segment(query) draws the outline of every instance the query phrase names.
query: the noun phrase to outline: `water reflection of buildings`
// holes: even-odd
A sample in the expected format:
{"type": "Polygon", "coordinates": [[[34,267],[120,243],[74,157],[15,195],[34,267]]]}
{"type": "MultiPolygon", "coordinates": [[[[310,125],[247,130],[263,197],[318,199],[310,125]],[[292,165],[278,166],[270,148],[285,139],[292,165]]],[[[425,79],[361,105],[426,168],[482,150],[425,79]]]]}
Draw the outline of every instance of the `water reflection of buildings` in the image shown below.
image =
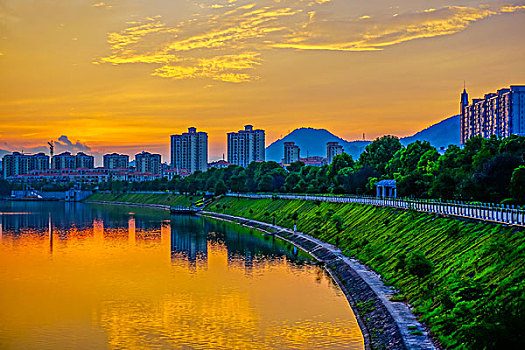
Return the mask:
{"type": "Polygon", "coordinates": [[[259,232],[233,224],[189,216],[180,216],[171,221],[171,232],[172,236],[171,249],[173,259],[185,259],[193,266],[198,266],[199,262],[206,263],[210,247],[223,247],[226,252],[228,265],[234,267],[243,267],[249,273],[260,264],[266,264],[270,261],[283,258],[285,256],[299,263],[307,261],[306,255],[298,256],[298,252],[295,247],[277,239],[272,236],[266,236],[259,232]]]}
{"type": "Polygon", "coordinates": [[[131,214],[128,208],[105,206],[92,206],[81,203],[47,202],[0,202],[0,224],[4,235],[8,234],[15,237],[25,234],[34,234],[47,235],[51,228],[57,237],[64,239],[73,234],[77,236],[100,236],[108,238],[119,238],[128,239],[131,221],[139,241],[153,241],[160,240],[163,227],[163,217],[155,213],[142,214],[135,216],[131,214]]]}
{"type": "Polygon", "coordinates": [[[190,216],[178,216],[176,219],[171,221],[171,253],[173,259],[182,257],[188,260],[191,266],[195,266],[198,261],[206,261],[208,254],[208,238],[207,231],[203,226],[203,221],[190,216]]]}
{"type": "Polygon", "coordinates": [[[233,224],[191,216],[183,216],[171,217],[165,212],[115,206],[94,206],[81,203],[68,203],[58,202],[38,203],[2,202],[0,206],[0,212],[13,213],[25,213],[21,215],[0,215],[0,239],[9,235],[16,237],[26,234],[38,234],[42,237],[49,238],[51,251],[56,240],[65,240],[74,236],[77,239],[91,238],[99,242],[115,240],[126,241],[131,245],[161,245],[166,247],[166,258],[170,258],[174,264],[186,260],[190,266],[207,265],[211,247],[219,254],[225,254],[225,261],[230,267],[243,268],[249,273],[260,264],[267,264],[273,260],[287,257],[297,263],[307,260],[306,256],[298,255],[295,247],[274,238],[253,230],[233,224]]]}

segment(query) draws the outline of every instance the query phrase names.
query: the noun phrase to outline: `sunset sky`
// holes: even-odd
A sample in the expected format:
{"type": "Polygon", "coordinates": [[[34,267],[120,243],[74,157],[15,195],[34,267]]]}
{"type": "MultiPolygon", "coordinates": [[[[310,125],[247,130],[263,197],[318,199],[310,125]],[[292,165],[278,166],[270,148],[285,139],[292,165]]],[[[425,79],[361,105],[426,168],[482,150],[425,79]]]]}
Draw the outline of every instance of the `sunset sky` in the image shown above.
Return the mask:
{"type": "Polygon", "coordinates": [[[525,84],[525,1],[371,0],[98,0],[0,0],[0,150],[39,151],[50,139],[59,140],[59,149],[82,150],[97,154],[116,151],[133,155],[142,149],[162,153],[166,162],[169,151],[169,135],[184,132],[190,125],[209,133],[210,160],[221,158],[226,146],[226,132],[239,130],[248,123],[267,131],[267,144],[301,126],[324,128],[348,140],[359,139],[365,131],[368,140],[386,134],[406,136],[458,112],[459,96],[465,79],[471,99],[512,84],[525,84]]]}

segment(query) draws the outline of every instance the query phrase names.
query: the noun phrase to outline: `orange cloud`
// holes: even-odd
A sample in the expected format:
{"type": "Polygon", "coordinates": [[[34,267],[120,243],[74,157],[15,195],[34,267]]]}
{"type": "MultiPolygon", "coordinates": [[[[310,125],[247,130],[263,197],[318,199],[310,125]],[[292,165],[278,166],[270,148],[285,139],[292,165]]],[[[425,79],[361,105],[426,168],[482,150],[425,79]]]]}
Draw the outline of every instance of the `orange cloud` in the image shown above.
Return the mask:
{"type": "Polygon", "coordinates": [[[160,15],[141,22],[134,22],[126,29],[108,35],[108,43],[111,47],[112,54],[97,61],[116,65],[140,63],[157,65],[150,74],[164,78],[181,79],[205,78],[227,82],[247,82],[259,78],[253,71],[263,62],[262,56],[264,51],[279,48],[304,50],[357,51],[377,51],[412,40],[455,34],[464,30],[472,23],[491,16],[525,10],[525,5],[501,5],[489,4],[478,7],[451,6],[438,9],[431,9],[392,16],[378,17],[366,15],[347,19],[335,19],[329,14],[320,15],[314,10],[331,0],[306,1],[302,0],[265,0],[254,3],[243,0],[228,0],[220,2],[202,3],[200,7],[208,9],[209,13],[200,14],[172,26],[160,21],[160,15]]]}
{"type": "Polygon", "coordinates": [[[454,6],[445,7],[438,10],[434,9],[428,9],[422,12],[408,13],[391,17],[372,20],[369,16],[363,16],[358,19],[366,18],[368,21],[348,20],[333,20],[329,18],[319,18],[315,15],[303,31],[294,33],[285,40],[274,45],[277,48],[288,48],[306,50],[364,51],[373,51],[382,50],[387,47],[413,40],[454,34],[463,31],[472,23],[491,16],[520,11],[525,9],[525,5],[507,6],[494,6],[486,5],[478,8],[454,6]]]}

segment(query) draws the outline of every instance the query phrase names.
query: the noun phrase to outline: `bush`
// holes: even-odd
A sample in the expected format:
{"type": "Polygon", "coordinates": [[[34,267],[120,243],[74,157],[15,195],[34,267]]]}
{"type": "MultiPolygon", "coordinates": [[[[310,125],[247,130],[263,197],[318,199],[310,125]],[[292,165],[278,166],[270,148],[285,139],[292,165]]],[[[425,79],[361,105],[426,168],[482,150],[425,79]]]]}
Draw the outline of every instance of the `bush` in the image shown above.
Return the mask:
{"type": "Polygon", "coordinates": [[[431,261],[420,251],[414,251],[409,254],[406,261],[406,267],[409,273],[413,275],[418,277],[418,279],[423,278],[430,274],[432,271],[433,266],[431,261]]]}

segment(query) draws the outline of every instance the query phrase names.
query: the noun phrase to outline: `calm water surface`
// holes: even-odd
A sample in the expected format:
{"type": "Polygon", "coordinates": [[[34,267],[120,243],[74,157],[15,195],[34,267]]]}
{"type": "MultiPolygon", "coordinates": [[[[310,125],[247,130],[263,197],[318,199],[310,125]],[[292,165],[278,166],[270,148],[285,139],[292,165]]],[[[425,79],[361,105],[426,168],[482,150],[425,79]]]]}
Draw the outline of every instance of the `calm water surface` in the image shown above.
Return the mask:
{"type": "Polygon", "coordinates": [[[0,348],[21,349],[175,348],[180,349],[308,349],[363,349],[363,339],[354,316],[343,294],[324,271],[313,263],[306,254],[283,242],[239,226],[196,217],[178,217],[154,210],[81,204],[0,202],[0,348]]]}

